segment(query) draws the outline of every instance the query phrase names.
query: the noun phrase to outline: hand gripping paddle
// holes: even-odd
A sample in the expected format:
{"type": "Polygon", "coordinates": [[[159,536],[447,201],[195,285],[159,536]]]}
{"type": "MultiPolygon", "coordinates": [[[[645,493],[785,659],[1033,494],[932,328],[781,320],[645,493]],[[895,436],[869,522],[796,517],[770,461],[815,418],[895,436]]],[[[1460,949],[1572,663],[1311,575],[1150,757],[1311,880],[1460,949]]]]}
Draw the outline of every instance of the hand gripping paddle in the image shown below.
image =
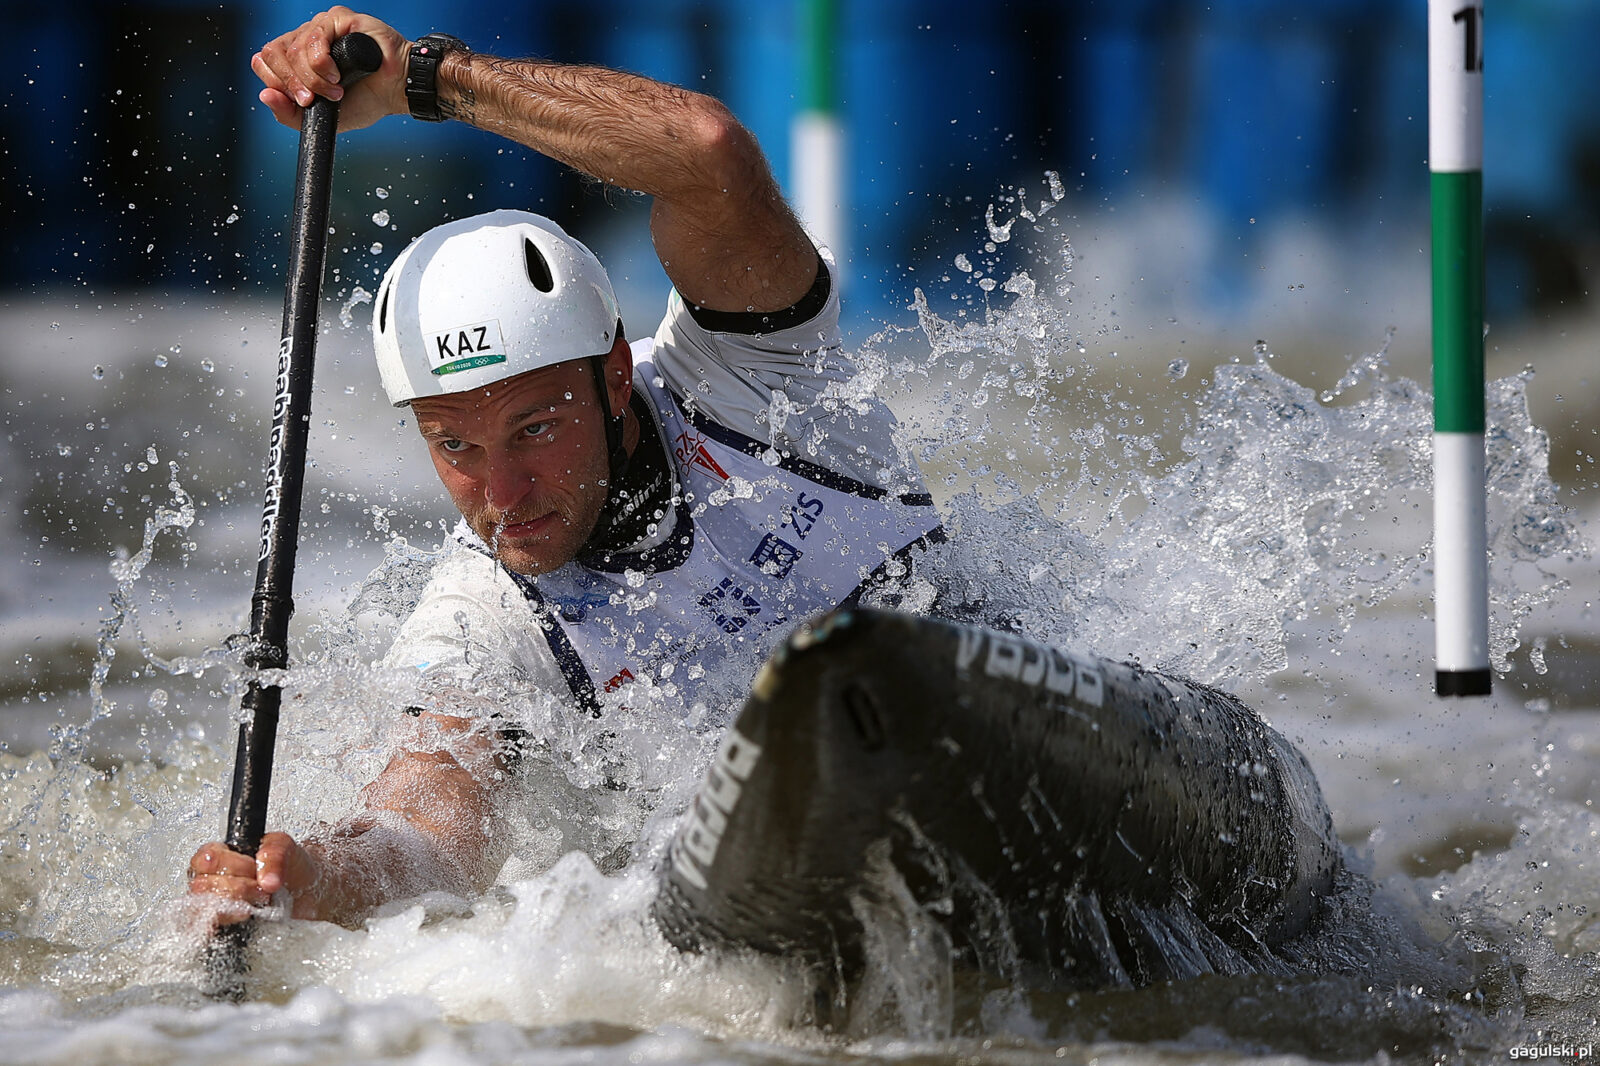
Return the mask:
{"type": "MultiPolygon", "coordinates": [[[[282,689],[259,679],[262,671],[283,670],[287,664],[287,643],[309,421],[318,316],[325,257],[338,103],[318,96],[303,113],[287,278],[256,583],[252,601],[251,632],[245,662],[254,674],[241,701],[242,713],[225,842],[234,852],[254,856],[264,831],[282,689]]],[[[237,1001],[244,996],[245,952],[252,922],[222,927],[209,945],[206,961],[209,996],[237,1001]]],[[[363,33],[352,33],[335,41],[329,51],[339,67],[341,84],[347,87],[380,67],[383,57],[377,42],[363,33]]]]}

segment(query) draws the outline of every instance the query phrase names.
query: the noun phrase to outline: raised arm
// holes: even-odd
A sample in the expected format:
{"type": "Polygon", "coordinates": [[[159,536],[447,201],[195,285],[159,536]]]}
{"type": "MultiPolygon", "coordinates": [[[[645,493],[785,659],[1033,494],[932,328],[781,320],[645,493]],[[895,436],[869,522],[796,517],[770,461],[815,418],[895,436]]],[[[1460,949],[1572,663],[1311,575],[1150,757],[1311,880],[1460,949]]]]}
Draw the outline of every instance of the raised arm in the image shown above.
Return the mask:
{"type": "MultiPolygon", "coordinates": [[[[688,301],[719,311],[777,311],[793,305],[812,285],[819,265],[815,249],[788,207],[755,138],[714,98],[639,76],[596,67],[453,52],[445,56],[438,73],[440,111],[454,118],[511,139],[602,181],[653,196],[651,227],[656,250],[671,281],[688,301]]],[[[251,64],[266,86],[260,97],[281,123],[298,128],[300,108],[310,104],[313,94],[343,99],[328,46],[341,35],[357,30],[373,35],[384,51],[383,67],[353,88],[341,108],[341,127],[360,128],[388,115],[409,113],[404,90],[408,40],[379,20],[337,6],[262,48],[251,64]]]]}

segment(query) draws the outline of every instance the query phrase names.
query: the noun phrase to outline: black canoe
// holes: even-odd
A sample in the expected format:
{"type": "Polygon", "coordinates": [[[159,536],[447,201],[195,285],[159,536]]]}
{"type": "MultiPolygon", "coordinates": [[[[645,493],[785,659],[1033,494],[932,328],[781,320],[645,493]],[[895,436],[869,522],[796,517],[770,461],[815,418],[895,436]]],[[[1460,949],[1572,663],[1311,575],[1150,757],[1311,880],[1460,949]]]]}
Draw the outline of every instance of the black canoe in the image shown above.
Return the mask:
{"type": "Polygon", "coordinates": [[[870,874],[873,853],[886,854],[925,915],[945,927],[956,962],[986,970],[1024,970],[1083,987],[1133,986],[1198,974],[1279,970],[1273,948],[1312,929],[1340,867],[1340,851],[1315,779],[1301,754],[1242,703],[1224,692],[1122,663],[1057,650],[1004,633],[889,612],[838,611],[795,633],[764,666],[669,850],[652,914],[668,940],[686,952],[752,951],[805,959],[848,984],[865,964],[861,902],[885,891],[870,874]]]}

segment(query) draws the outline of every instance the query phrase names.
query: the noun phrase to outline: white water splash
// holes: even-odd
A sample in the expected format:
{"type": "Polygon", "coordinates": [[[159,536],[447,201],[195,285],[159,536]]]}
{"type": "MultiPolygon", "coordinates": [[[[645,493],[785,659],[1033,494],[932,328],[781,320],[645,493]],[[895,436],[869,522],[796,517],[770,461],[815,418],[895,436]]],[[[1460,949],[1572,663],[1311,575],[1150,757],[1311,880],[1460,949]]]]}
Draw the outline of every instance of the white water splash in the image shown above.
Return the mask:
{"type": "MultiPolygon", "coordinates": [[[[663,948],[645,916],[661,844],[730,712],[725,706],[684,709],[669,679],[637,688],[639,712],[576,722],[553,706],[516,708],[552,738],[517,816],[518,854],[490,893],[468,901],[439,894],[395,906],[358,931],[278,921],[261,938],[267,1001],[227,1008],[192,1001],[192,949],[167,911],[189,850],[219,832],[228,754],[215,744],[182,741],[109,772],[69,758],[0,756],[0,930],[0,963],[18,987],[0,994],[0,1022],[23,1058],[150,1045],[165,1061],[214,1061],[219,1047],[316,1061],[454,1059],[466,1061],[722,1062],[730,1052],[805,1063],[832,1056],[1051,1061],[1072,1032],[1066,1057],[1089,1057],[1100,1026],[1150,1041],[1149,1026],[1176,1025],[1177,1047],[1199,1018],[1237,1025],[1236,986],[1208,982],[1121,1000],[986,1003],[972,1041],[951,1034],[952,1002],[972,990],[948,984],[939,950],[885,885],[880,946],[906,965],[880,974],[885,1036],[848,1046],[788,1026],[806,1010],[804,982],[762,966],[718,968],[663,948]],[[643,804],[608,795],[603,781],[620,772],[649,796],[643,804]]],[[[925,462],[954,540],[934,573],[947,587],[1051,640],[1073,642],[1233,684],[1303,668],[1293,638],[1311,631],[1379,675],[1389,669],[1359,638],[1372,615],[1419,617],[1426,602],[1429,395],[1416,383],[1389,376],[1383,349],[1355,359],[1336,387],[1318,394],[1279,372],[1263,354],[1189,376],[1210,381],[1163,412],[1122,386],[1109,322],[1075,306],[1070,245],[1063,239],[1024,272],[974,251],[965,268],[998,281],[992,305],[918,295],[919,330],[891,331],[859,352],[859,374],[826,399],[842,410],[880,390],[900,390],[909,410],[902,446],[925,462]]],[[[360,589],[348,618],[326,619],[285,681],[288,717],[273,817],[297,829],[343,814],[393,749],[393,709],[416,695],[405,679],[370,667],[425,576],[430,560],[397,537],[388,546],[401,563],[360,589]]],[[[1530,930],[1530,940],[1499,939],[1525,961],[1532,1002],[1584,1003],[1593,975],[1540,949],[1586,952],[1594,943],[1586,848],[1594,833],[1584,809],[1548,799],[1566,756],[1575,782],[1592,766],[1592,741],[1573,729],[1547,761],[1526,756],[1525,726],[1501,716],[1504,745],[1456,732],[1470,759],[1528,763],[1527,832],[1439,879],[1440,898],[1481,923],[1465,931],[1492,941],[1488,922],[1530,930]]],[[[1566,592],[1554,564],[1588,549],[1547,475],[1548,444],[1528,415],[1526,377],[1495,383],[1491,463],[1497,666],[1503,668],[1543,603],[1566,592]]],[[[1395,1027],[1405,1034],[1438,1032],[1451,1003],[1390,981],[1366,1000],[1352,984],[1310,990],[1251,985],[1264,1013],[1300,1019],[1289,1030],[1395,1027]],[[1332,1014],[1308,1023],[1300,1009],[1314,992],[1332,1014]]],[[[1384,737],[1390,761],[1373,760],[1344,791],[1393,795],[1401,766],[1437,753],[1410,734],[1417,696],[1380,679],[1403,727],[1384,737]]],[[[1472,848],[1479,818],[1499,817],[1501,797],[1460,782],[1465,812],[1427,830],[1430,846],[1472,848]]],[[[1348,734],[1325,759],[1356,758],[1355,696],[1339,689],[1326,714],[1348,734]]],[[[1237,1061],[1275,1044],[1208,1029],[1206,1055],[1237,1061]]],[[[231,661],[204,653],[158,660],[141,634],[142,665],[203,670],[231,661]]],[[[1425,810],[1381,798],[1389,822],[1428,821],[1425,810]]],[[[150,582],[148,551],[118,569],[120,582],[150,582]]],[[[361,498],[361,528],[402,517],[361,498]]],[[[1169,1052],[1117,1046],[1105,1053],[1164,1061],[1169,1052]]],[[[1452,1003],[1482,1003],[1484,991],[1467,979],[1452,1003]]],[[[1563,648],[1551,639],[1538,660],[1559,673],[1563,648]]],[[[1508,1029],[1445,1050],[1504,1045],[1508,1029]]],[[[1145,367],[1166,388],[1172,351],[1145,367]]],[[[1029,231],[997,210],[1015,248],[1029,231]]],[[[151,521],[185,512],[179,490],[151,521]]],[[[1436,882],[1403,878],[1402,888],[1427,894],[1436,882]]],[[[1505,994],[1507,1018],[1526,1008],[1505,994]]]]}

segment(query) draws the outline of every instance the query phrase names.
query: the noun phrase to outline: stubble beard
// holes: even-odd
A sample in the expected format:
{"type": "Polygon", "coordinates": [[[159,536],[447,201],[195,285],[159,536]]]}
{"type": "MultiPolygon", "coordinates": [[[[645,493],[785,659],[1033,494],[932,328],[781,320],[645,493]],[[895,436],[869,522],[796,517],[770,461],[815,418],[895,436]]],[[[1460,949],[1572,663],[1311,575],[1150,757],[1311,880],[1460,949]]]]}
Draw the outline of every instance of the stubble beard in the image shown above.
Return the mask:
{"type": "Polygon", "coordinates": [[[527,576],[535,576],[556,570],[573,560],[591,535],[599,520],[605,497],[602,489],[597,497],[587,493],[574,497],[541,502],[512,514],[479,512],[468,519],[469,525],[499,561],[512,571],[527,576]],[[506,525],[535,518],[548,513],[556,520],[540,537],[513,543],[501,535],[506,525]]]}

